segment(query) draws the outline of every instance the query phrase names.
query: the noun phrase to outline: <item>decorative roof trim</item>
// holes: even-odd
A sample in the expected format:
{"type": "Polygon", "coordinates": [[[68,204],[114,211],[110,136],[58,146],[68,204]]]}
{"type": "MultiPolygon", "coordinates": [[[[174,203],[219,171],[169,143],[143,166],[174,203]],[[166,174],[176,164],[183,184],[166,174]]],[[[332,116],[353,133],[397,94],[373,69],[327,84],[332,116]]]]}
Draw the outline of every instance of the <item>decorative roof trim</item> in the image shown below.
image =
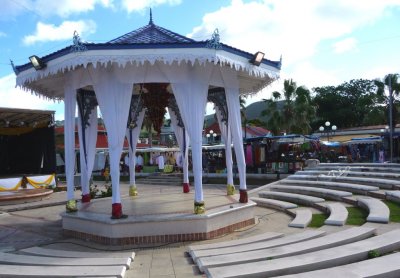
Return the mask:
{"type": "MultiPolygon", "coordinates": [[[[50,92],[46,92],[42,87],[33,83],[38,80],[69,71],[71,71],[79,67],[87,68],[90,64],[95,68],[99,66],[105,67],[110,63],[116,63],[120,67],[124,67],[128,64],[142,65],[147,62],[153,65],[157,62],[161,62],[168,65],[175,63],[189,63],[193,64],[197,63],[201,65],[208,63],[221,66],[226,65],[238,71],[242,71],[246,72],[250,75],[260,78],[264,78],[268,77],[268,80],[274,80],[279,78],[279,70],[275,65],[273,66],[263,63],[259,66],[255,66],[249,63],[246,55],[238,55],[233,51],[229,52],[222,50],[215,50],[202,47],[198,48],[190,47],[183,47],[168,48],[162,47],[154,51],[154,48],[111,49],[107,48],[103,49],[96,44],[97,50],[90,49],[84,52],[73,53],[69,52],[61,52],[47,57],[47,68],[37,71],[27,64],[18,68],[21,72],[17,77],[17,85],[36,94],[38,93],[50,99],[60,99],[54,97],[50,92]]],[[[254,94],[270,84],[266,79],[261,86],[254,87],[249,91],[241,91],[242,94],[254,94]]]]}

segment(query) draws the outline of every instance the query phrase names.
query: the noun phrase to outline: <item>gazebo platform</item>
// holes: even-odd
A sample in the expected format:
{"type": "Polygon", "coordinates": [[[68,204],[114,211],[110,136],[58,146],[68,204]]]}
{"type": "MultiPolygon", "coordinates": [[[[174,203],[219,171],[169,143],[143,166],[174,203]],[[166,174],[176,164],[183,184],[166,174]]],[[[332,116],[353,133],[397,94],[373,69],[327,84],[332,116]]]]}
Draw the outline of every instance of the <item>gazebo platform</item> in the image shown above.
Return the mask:
{"type": "Polygon", "coordinates": [[[111,219],[111,198],[96,199],[86,204],[79,203],[79,212],[62,214],[63,235],[109,245],[144,244],[202,240],[211,239],[244,227],[254,224],[254,208],[256,204],[250,200],[247,204],[238,203],[239,195],[227,196],[225,186],[203,186],[206,213],[202,215],[193,214],[194,206],[194,188],[190,193],[184,194],[180,186],[152,185],[139,185],[139,196],[133,197],[128,196],[128,185],[121,184],[121,200],[123,212],[127,217],[122,219],[111,219]]]}
{"type": "Polygon", "coordinates": [[[1,206],[21,204],[25,203],[36,202],[42,200],[46,198],[51,194],[53,193],[53,189],[18,189],[20,190],[8,191],[0,191],[0,209],[1,211],[1,206]]]}

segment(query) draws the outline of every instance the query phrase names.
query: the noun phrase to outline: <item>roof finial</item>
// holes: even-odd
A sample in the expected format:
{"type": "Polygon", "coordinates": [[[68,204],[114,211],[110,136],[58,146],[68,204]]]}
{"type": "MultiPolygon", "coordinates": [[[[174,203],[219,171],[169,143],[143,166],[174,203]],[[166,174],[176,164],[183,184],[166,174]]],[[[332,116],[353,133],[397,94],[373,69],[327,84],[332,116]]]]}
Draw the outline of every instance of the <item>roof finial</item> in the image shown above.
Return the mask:
{"type": "Polygon", "coordinates": [[[152,10],[150,7],[150,19],[149,24],[151,25],[155,24],[153,22],[152,12],[152,10]]]}

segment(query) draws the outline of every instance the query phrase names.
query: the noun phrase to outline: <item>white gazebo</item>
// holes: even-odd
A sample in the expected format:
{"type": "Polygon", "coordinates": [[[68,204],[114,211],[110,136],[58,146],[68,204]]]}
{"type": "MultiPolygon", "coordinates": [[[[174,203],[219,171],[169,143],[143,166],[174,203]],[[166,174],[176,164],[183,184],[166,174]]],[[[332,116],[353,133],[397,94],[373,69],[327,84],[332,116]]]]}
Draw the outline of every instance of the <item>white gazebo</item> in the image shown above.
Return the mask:
{"type": "MultiPolygon", "coordinates": [[[[134,158],[137,140],[146,109],[149,113],[152,104],[157,103],[164,109],[168,107],[172,122],[180,148],[186,158],[183,192],[188,192],[187,157],[189,142],[192,150],[194,182],[194,214],[201,214],[205,212],[202,183],[202,134],[205,108],[208,101],[214,102],[223,139],[227,146],[228,194],[232,194],[234,190],[231,166],[232,160],[230,145],[234,145],[240,181],[240,203],[247,203],[246,170],[243,150],[239,95],[255,94],[278,78],[282,61],[271,61],[263,58],[263,53],[251,54],[220,42],[217,30],[209,41],[196,41],[155,25],[151,15],[148,25],[105,43],[83,43],[75,33],[73,45],[40,58],[36,56],[31,56],[31,62],[14,68],[17,78],[17,86],[37,95],[54,100],[63,100],[65,107],[65,163],[67,183],[67,211],[75,211],[74,188],[74,120],[76,108],[80,119],[78,125],[81,154],[82,192],[82,202],[90,202],[89,181],[93,167],[97,134],[97,106],[101,110],[108,136],[110,163],[110,174],[112,181],[112,217],[117,219],[124,217],[121,204],[119,163],[125,136],[130,144],[130,157],[134,158]]],[[[131,194],[137,194],[133,170],[131,166],[131,194]]],[[[159,119],[158,111],[153,111],[154,119],[159,119]]]]}

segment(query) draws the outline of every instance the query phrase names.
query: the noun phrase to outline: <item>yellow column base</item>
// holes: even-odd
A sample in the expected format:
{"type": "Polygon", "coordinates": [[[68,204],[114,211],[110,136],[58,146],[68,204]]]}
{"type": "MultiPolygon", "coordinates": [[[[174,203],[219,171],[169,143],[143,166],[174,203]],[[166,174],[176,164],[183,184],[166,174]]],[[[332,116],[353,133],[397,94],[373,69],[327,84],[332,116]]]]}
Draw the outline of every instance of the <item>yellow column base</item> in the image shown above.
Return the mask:
{"type": "Polygon", "coordinates": [[[235,187],[233,184],[227,184],[227,194],[228,196],[235,195],[236,192],[235,187]]]}
{"type": "Polygon", "coordinates": [[[129,190],[129,196],[138,196],[138,193],[136,185],[130,185],[129,190]]]}
{"type": "Polygon", "coordinates": [[[205,212],[205,205],[204,201],[200,201],[202,202],[195,202],[194,205],[194,213],[197,214],[204,214],[205,212]]]}
{"type": "Polygon", "coordinates": [[[77,201],[75,200],[68,200],[66,206],[66,212],[69,213],[75,212],[78,211],[77,205],[77,201]]]}

